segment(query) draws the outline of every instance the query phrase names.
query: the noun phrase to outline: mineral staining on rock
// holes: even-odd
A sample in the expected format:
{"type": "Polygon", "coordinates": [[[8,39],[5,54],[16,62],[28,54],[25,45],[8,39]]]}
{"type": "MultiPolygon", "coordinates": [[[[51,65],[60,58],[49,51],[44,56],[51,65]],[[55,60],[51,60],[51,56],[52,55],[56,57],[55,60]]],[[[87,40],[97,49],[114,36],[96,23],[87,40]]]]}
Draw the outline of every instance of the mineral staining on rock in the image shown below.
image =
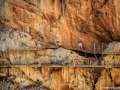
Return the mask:
{"type": "MultiPolygon", "coordinates": [[[[28,88],[28,89],[37,87],[42,88],[42,86],[45,86],[49,88],[50,89],[62,90],[62,89],[67,87],[68,85],[68,90],[75,89],[75,90],[78,89],[92,90],[95,82],[93,81],[97,78],[95,77],[96,71],[93,70],[95,69],[85,68],[80,68],[82,69],[76,68],[77,69],[73,68],[39,68],[22,67],[15,68],[3,68],[2,67],[0,76],[4,78],[4,83],[6,83],[7,87],[3,86],[3,88],[10,88],[10,90],[11,90],[15,87],[18,87],[24,90],[24,88],[28,88]],[[12,86],[12,83],[16,83],[14,84],[12,86]],[[7,73],[9,70],[9,74],[7,73]],[[1,73],[5,73],[4,75],[1,73]],[[10,76],[7,76],[8,75],[10,76]]],[[[2,84],[2,81],[1,82],[2,84]]]]}
{"type": "Polygon", "coordinates": [[[114,42],[116,41],[113,42],[108,44],[106,50],[105,48],[104,53],[108,53],[108,54],[103,56],[103,62],[102,60],[103,63],[101,64],[110,65],[120,65],[120,63],[119,59],[120,55],[119,56],[120,52],[119,54],[120,50],[120,43],[118,42],[114,42]]]}
{"type": "MultiPolygon", "coordinates": [[[[119,23],[119,11],[120,11],[119,7],[120,1],[118,0],[0,0],[0,60],[0,64],[33,64],[46,63],[66,65],[68,64],[73,65],[73,60],[78,59],[87,58],[79,53],[81,52],[77,52],[70,50],[66,49],[73,48],[77,49],[77,40],[80,36],[83,41],[83,48],[87,51],[93,51],[95,42],[97,48],[99,43],[101,45],[100,43],[110,43],[103,52],[119,52],[119,43],[120,37],[119,28],[120,30],[119,23]],[[57,47],[61,47],[54,49],[50,49],[50,47],[56,47],[56,36],[59,36],[59,42],[57,47]],[[112,42],[117,41],[119,42],[112,42]]],[[[0,89],[5,90],[12,90],[16,89],[29,90],[33,89],[34,90],[40,89],[41,90],[82,90],[80,89],[88,90],[92,90],[94,89],[99,90],[103,89],[107,87],[113,87],[120,86],[120,82],[119,77],[120,75],[119,68],[104,69],[102,68],[67,68],[69,67],[61,68],[39,67],[35,68],[29,67],[8,67],[7,68],[3,67],[0,68],[0,89]]],[[[104,65],[120,65],[119,58],[119,54],[115,55],[110,54],[99,57],[104,59],[98,63],[104,65]]],[[[82,65],[87,64],[82,60],[76,63],[82,65]]],[[[100,52],[101,47],[95,50],[100,52]]],[[[96,65],[96,62],[91,63],[96,65]]]]}
{"type": "Polygon", "coordinates": [[[27,49],[28,50],[30,48],[35,48],[36,47],[36,43],[35,42],[29,34],[27,33],[17,31],[9,30],[3,30],[5,31],[1,31],[0,34],[0,51],[4,51],[15,50],[22,50],[27,49]]]}
{"type": "MultiPolygon", "coordinates": [[[[68,64],[72,65],[73,64],[73,60],[81,59],[81,61],[79,60],[80,61],[76,63],[79,64],[84,64],[83,61],[84,63],[84,58],[87,58],[83,56],[81,56],[73,51],[64,49],[62,48],[58,48],[60,49],[42,49],[35,51],[37,50],[27,50],[17,51],[1,52],[0,55],[0,63],[3,64],[1,63],[8,64],[22,64],[20,65],[25,64],[25,65],[29,64],[33,64],[46,63],[65,65],[68,64]]],[[[95,63],[95,62],[96,61],[92,62],[95,63]]]]}
{"type": "MultiPolygon", "coordinates": [[[[3,90],[6,88],[10,88],[10,90],[13,90],[13,88],[20,88],[23,90],[26,88],[29,90],[31,90],[31,88],[46,88],[42,86],[44,86],[48,87],[50,90],[53,89],[58,90],[62,90],[66,88],[68,89],[66,90],[72,90],[70,89],[77,90],[81,89],[88,90],[93,90],[94,86],[97,90],[102,90],[100,89],[108,86],[109,87],[114,87],[120,84],[119,80],[120,72],[117,71],[119,70],[118,68],[110,69],[105,69],[95,68],[97,69],[91,68],[51,68],[47,67],[49,68],[42,67],[44,68],[38,67],[39,68],[23,67],[17,67],[15,68],[1,68],[0,74],[1,80],[3,79],[3,81],[2,81],[0,81],[1,85],[4,89],[3,90]],[[2,83],[4,82],[4,84],[5,85],[4,87],[2,83]]],[[[44,89],[47,90],[49,89],[44,89]]]]}
{"type": "MultiPolygon", "coordinates": [[[[23,0],[24,1],[20,0],[15,1],[9,0],[5,0],[2,6],[1,7],[1,23],[3,23],[7,29],[8,26],[8,29],[11,28],[14,30],[27,33],[31,36],[33,40],[34,40],[55,44],[57,34],[58,36],[59,34],[59,45],[62,46],[66,47],[68,48],[73,47],[77,48],[77,38],[81,36],[84,42],[84,48],[87,50],[92,50],[93,47],[93,45],[92,41],[94,40],[94,43],[99,43],[97,39],[94,37],[88,34],[81,32],[76,27],[80,25],[81,19],[86,18],[86,15],[84,16],[85,13],[80,17],[79,18],[79,13],[81,12],[86,12],[82,8],[80,12],[78,12],[77,11],[78,15],[76,17],[76,13],[70,13],[75,11],[75,9],[78,11],[79,11],[78,8],[73,5],[71,5],[77,2],[78,1],[67,1],[65,0],[61,1],[56,0],[54,1],[48,0],[50,1],[40,0],[42,1],[36,0],[33,1],[23,0]],[[92,48],[88,48],[88,46],[92,47],[92,48]],[[86,45],[87,43],[87,47],[86,45]],[[3,13],[5,14],[2,14],[3,13]],[[70,23],[71,22],[73,23],[70,23]]],[[[89,2],[85,2],[86,4],[82,7],[88,9],[85,5],[89,4],[89,2]]],[[[1,29],[3,28],[5,27],[1,27],[1,29]]],[[[85,3],[83,2],[82,2],[83,4],[85,3]]],[[[1,2],[2,4],[2,1],[1,2]]]]}

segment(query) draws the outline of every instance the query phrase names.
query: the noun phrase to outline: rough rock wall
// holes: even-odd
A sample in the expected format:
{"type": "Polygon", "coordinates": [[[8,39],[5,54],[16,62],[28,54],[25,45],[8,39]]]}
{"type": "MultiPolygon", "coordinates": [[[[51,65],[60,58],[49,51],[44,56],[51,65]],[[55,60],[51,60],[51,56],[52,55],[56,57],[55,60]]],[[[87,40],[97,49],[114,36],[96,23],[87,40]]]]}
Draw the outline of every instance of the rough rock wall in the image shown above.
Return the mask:
{"type": "Polygon", "coordinates": [[[92,50],[93,46],[93,43],[98,43],[98,38],[97,40],[98,35],[94,36],[96,35],[89,32],[94,31],[95,31],[92,24],[90,27],[90,22],[94,23],[91,15],[91,5],[92,1],[88,0],[89,1],[84,1],[60,0],[36,0],[6,0],[2,0],[1,3],[2,4],[1,9],[1,22],[3,25],[1,26],[1,30],[6,31],[2,29],[8,27],[8,31],[11,27],[13,31],[27,32],[25,33],[29,33],[33,40],[41,41],[54,44],[56,43],[56,35],[59,35],[59,44],[60,46],[69,47],[76,47],[77,49],[77,41],[78,37],[82,37],[84,44],[84,49],[92,50]],[[87,15],[86,13],[87,10],[87,15]],[[92,47],[90,48],[87,47],[92,47]]]}
{"type": "Polygon", "coordinates": [[[118,42],[114,41],[114,42],[109,43],[104,51],[105,52],[112,52],[110,53],[114,52],[112,53],[116,52],[120,52],[120,42],[118,42]]]}
{"type": "Polygon", "coordinates": [[[102,59],[101,64],[110,65],[120,65],[120,59],[119,61],[120,57],[120,43],[115,41],[113,42],[112,42],[108,44],[106,50],[105,48],[104,53],[108,53],[109,54],[104,54],[103,57],[103,61],[102,59]]]}
{"type": "Polygon", "coordinates": [[[101,73],[101,75],[98,80],[96,84],[96,90],[101,90],[102,88],[102,90],[106,89],[110,90],[111,89],[118,89],[119,90],[120,89],[119,85],[120,87],[120,73],[119,68],[115,68],[111,69],[104,69],[101,73]]]}
{"type": "Polygon", "coordinates": [[[82,1],[76,0],[16,0],[1,0],[0,13],[0,23],[1,21],[0,29],[4,31],[3,28],[7,28],[8,26],[8,31],[11,27],[13,31],[14,30],[18,30],[17,31],[29,33],[34,40],[41,41],[54,44],[56,43],[56,35],[59,35],[59,44],[60,46],[69,47],[77,47],[77,41],[78,37],[82,37],[84,44],[84,49],[91,50],[92,50],[93,46],[93,43],[103,42],[118,41],[120,40],[119,29],[119,5],[120,1],[118,0],[80,0],[82,1]]]}
{"type": "Polygon", "coordinates": [[[109,87],[109,89],[114,88],[119,89],[120,81],[120,73],[119,68],[108,69],[88,68],[45,68],[37,67],[39,68],[25,67],[8,68],[10,67],[6,68],[1,68],[0,71],[0,84],[2,89],[3,87],[3,90],[7,90],[8,87],[10,89],[8,90],[13,90],[16,88],[19,90],[21,87],[21,90],[30,90],[34,89],[38,90],[39,89],[42,90],[42,87],[47,89],[43,89],[44,90],[81,90],[94,90],[92,89],[101,90],[101,89],[103,90],[109,87]],[[4,85],[1,84],[5,83],[4,84],[4,85]],[[37,89],[35,88],[39,88],[37,89]]]}
{"type": "Polygon", "coordinates": [[[27,89],[30,90],[30,88],[34,88],[39,86],[39,88],[43,86],[47,87],[51,90],[77,90],[81,89],[88,90],[93,90],[95,82],[95,79],[98,78],[99,74],[98,76],[95,76],[99,73],[100,74],[100,72],[97,72],[93,69],[91,68],[41,68],[23,67],[18,67],[14,68],[1,68],[0,72],[1,82],[0,80],[1,86],[2,86],[3,80],[4,77],[4,83],[6,83],[6,86],[3,87],[4,88],[3,90],[6,88],[10,88],[10,90],[13,90],[13,88],[18,88],[16,87],[23,89],[21,90],[25,90],[25,88],[29,88],[27,89]],[[13,83],[15,84],[12,84],[13,83]]]}
{"type": "MultiPolygon", "coordinates": [[[[0,50],[4,50],[3,51],[11,49],[26,49],[26,48],[39,46],[40,47],[44,46],[47,44],[55,45],[56,43],[56,35],[60,36],[59,37],[59,45],[65,47],[69,48],[70,47],[76,47],[77,49],[77,38],[80,37],[83,39],[83,43],[84,49],[89,50],[93,50],[93,45],[94,43],[115,41],[114,40],[118,41],[120,40],[119,29],[119,7],[120,1],[118,0],[62,0],[0,0],[0,50]],[[5,48],[2,47],[4,46],[5,48]]],[[[30,85],[36,85],[35,82],[37,82],[37,85],[41,84],[41,81],[43,81],[42,86],[47,86],[50,88],[55,89],[62,88],[62,90],[67,90],[72,89],[76,90],[76,88],[80,89],[85,87],[86,90],[90,90],[96,87],[97,90],[99,90],[99,87],[110,86],[118,86],[120,85],[119,80],[119,73],[120,75],[119,69],[118,69],[105,70],[101,73],[105,75],[101,76],[100,75],[99,82],[98,80],[95,87],[95,85],[96,79],[91,78],[85,79],[89,76],[89,72],[85,69],[79,69],[84,71],[82,72],[83,76],[75,74],[80,71],[79,70],[71,74],[72,73],[67,74],[67,70],[69,71],[70,68],[66,69],[62,68],[63,69],[55,69],[51,70],[51,68],[43,69],[44,73],[40,74],[38,73],[37,79],[38,78],[40,78],[42,74],[44,78],[38,79],[38,82],[36,78],[36,74],[33,75],[34,71],[34,68],[26,67],[30,69],[22,68],[13,68],[13,71],[10,67],[10,73],[14,72],[14,73],[10,75],[12,79],[12,81],[10,78],[10,83],[8,83],[9,79],[9,76],[6,80],[6,82],[12,86],[9,87],[13,88],[17,88],[18,86],[22,88],[23,85],[29,86],[30,85]],[[21,73],[20,70],[22,71],[26,70],[25,73],[23,71],[22,74],[25,74],[29,71],[33,72],[32,73],[29,79],[24,75],[22,75],[26,77],[24,78],[19,78],[23,76],[21,76],[15,77],[19,74],[15,73],[16,72],[21,73]],[[55,71],[55,73],[50,76],[55,78],[52,78],[52,82],[49,81],[50,77],[46,72],[48,70],[55,71]],[[68,79],[67,75],[69,75],[70,74],[70,75],[72,79],[68,79]],[[60,83],[62,82],[65,81],[63,82],[70,81],[66,84],[67,83],[60,83]],[[54,83],[57,83],[61,85],[56,85],[54,83]],[[18,82],[17,83],[13,85],[14,82],[18,82]],[[75,82],[73,82],[73,79],[75,79],[75,82]],[[89,84],[89,81],[93,83],[89,84]],[[22,84],[18,85],[18,84],[22,82],[22,84]],[[64,79],[61,80],[61,77],[64,79]],[[62,76],[60,77],[59,74],[62,76]],[[87,74],[85,73],[88,72],[87,74]],[[104,78],[109,78],[107,79],[104,78]]],[[[26,63],[25,58],[26,60],[26,55],[25,57],[26,52],[22,52],[23,57],[20,60],[19,53],[14,54],[14,52],[8,53],[0,53],[0,55],[3,61],[8,61],[4,63],[10,63],[15,60],[18,62],[21,60],[24,63],[26,63]],[[9,57],[8,58],[3,58],[5,57],[9,57]],[[11,58],[9,62],[9,58],[11,58]]],[[[4,81],[2,76],[7,76],[4,73],[6,69],[1,68],[1,77],[0,83],[1,85],[3,80],[4,81]]],[[[33,52],[29,52],[29,57],[33,59],[33,58],[35,54],[33,52]]],[[[44,59],[49,61],[52,58],[45,57],[44,59]]],[[[119,64],[119,56],[117,60],[119,64]]],[[[106,63],[109,58],[106,58],[106,63]]],[[[7,88],[3,86],[2,84],[2,88],[7,88]]],[[[55,52],[56,58],[58,58],[55,52]]],[[[43,58],[39,57],[39,59],[41,58],[41,61],[43,58]]],[[[76,71],[79,68],[75,68],[76,71]]],[[[112,61],[111,62],[113,63],[113,59],[111,59],[112,61]]],[[[42,51],[39,53],[42,53],[43,55],[42,51]]],[[[113,56],[109,56],[111,57],[113,58],[113,56]]]]}
{"type": "Polygon", "coordinates": [[[112,55],[106,55],[103,57],[104,61],[105,62],[101,64],[110,65],[120,65],[120,55],[114,55],[110,54],[112,55]]]}
{"type": "Polygon", "coordinates": [[[68,64],[73,65],[73,60],[77,61],[77,64],[84,64],[84,59],[86,58],[85,56],[81,56],[75,52],[70,50],[62,49],[64,48],[61,48],[57,49],[48,49],[32,50],[26,50],[14,51],[4,52],[0,52],[0,64],[22,64],[20,65],[25,64],[25,65],[29,64],[33,64],[46,63],[46,64],[49,63],[53,63],[53,64],[57,63],[63,65],[64,65],[68,64]],[[79,60],[80,59],[82,60],[79,60]]]}

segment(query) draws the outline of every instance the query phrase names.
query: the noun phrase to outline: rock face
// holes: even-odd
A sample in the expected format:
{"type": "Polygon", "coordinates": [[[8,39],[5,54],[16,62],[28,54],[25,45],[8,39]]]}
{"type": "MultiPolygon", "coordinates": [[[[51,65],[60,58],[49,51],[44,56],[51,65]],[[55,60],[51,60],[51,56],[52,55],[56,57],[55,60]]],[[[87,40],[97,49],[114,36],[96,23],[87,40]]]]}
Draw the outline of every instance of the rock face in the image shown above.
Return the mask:
{"type": "MultiPolygon", "coordinates": [[[[36,68],[24,67],[20,67],[18,68],[1,68],[1,72],[3,73],[3,72],[7,75],[4,75],[0,74],[2,78],[3,76],[4,78],[4,80],[0,82],[2,83],[3,81],[8,87],[13,88],[17,86],[17,87],[22,89],[23,90],[25,89],[23,88],[28,88],[28,90],[29,90],[36,87],[42,88],[42,86],[46,86],[47,87],[51,90],[77,90],[81,89],[88,90],[93,90],[94,84],[95,84],[94,80],[97,78],[96,74],[99,73],[100,75],[100,72],[97,72],[93,70],[95,69],[85,68],[67,68],[36,68]],[[12,87],[11,83],[14,83],[14,87],[12,87]],[[14,82],[11,82],[12,81],[14,82]]],[[[3,88],[5,88],[4,85],[3,88]]],[[[14,89],[9,89],[12,90],[14,89]]]]}
{"type": "Polygon", "coordinates": [[[119,74],[120,76],[120,72],[118,70],[120,69],[115,68],[113,69],[106,69],[102,71],[101,75],[98,80],[96,84],[96,90],[107,89],[119,89],[120,81],[119,83],[120,78],[119,74]]]}
{"type": "MultiPolygon", "coordinates": [[[[97,40],[95,34],[90,35],[91,31],[91,28],[93,28],[93,27],[89,27],[89,23],[93,23],[91,14],[91,10],[90,5],[92,2],[88,1],[75,1],[69,0],[71,1],[63,0],[57,0],[53,1],[49,0],[50,1],[40,0],[16,0],[18,1],[12,0],[2,0],[1,3],[1,15],[0,13],[1,19],[1,24],[3,24],[3,26],[1,26],[1,30],[5,31],[7,31],[2,29],[7,27],[8,31],[11,27],[14,32],[14,30],[27,33],[31,36],[33,40],[41,41],[49,43],[56,44],[56,37],[58,34],[59,38],[59,45],[61,46],[68,47],[72,47],[77,48],[77,41],[78,37],[81,37],[84,43],[84,49],[88,50],[92,50],[93,46],[94,43],[99,43],[99,42],[98,38],[97,40]],[[86,12],[87,9],[88,14],[84,13],[86,12]],[[81,9],[81,10],[78,9],[82,8],[81,9]],[[71,13],[74,12],[76,13],[71,13]],[[87,48],[90,47],[92,48],[87,48]]],[[[93,25],[94,24],[90,25],[93,26],[93,25]]]]}
{"type": "Polygon", "coordinates": [[[119,29],[119,0],[110,0],[112,1],[106,0],[80,0],[82,1],[74,0],[47,0],[19,0],[1,0],[0,13],[0,19],[1,27],[0,25],[1,30],[5,31],[7,31],[2,28],[8,28],[8,31],[11,27],[13,31],[14,30],[29,33],[33,40],[41,41],[53,44],[56,44],[56,37],[58,34],[59,38],[59,44],[60,46],[77,48],[77,41],[78,37],[81,37],[84,43],[83,45],[85,50],[93,50],[93,45],[94,43],[105,42],[118,41],[120,40],[119,29]]]}
{"type": "MultiPolygon", "coordinates": [[[[120,22],[119,24],[120,16],[120,10],[119,6],[120,2],[119,0],[0,0],[0,64],[28,64],[51,63],[64,65],[69,64],[73,64],[73,59],[81,59],[86,57],[73,51],[67,49],[71,48],[78,49],[77,41],[79,37],[82,38],[83,44],[83,49],[86,51],[94,51],[93,47],[96,47],[95,52],[101,52],[101,43],[107,43],[111,42],[105,50],[104,52],[119,52],[120,30],[120,22]],[[57,49],[49,49],[57,46],[57,49]],[[57,38],[59,42],[57,44],[57,38]],[[117,41],[119,42],[112,42],[117,41]],[[38,49],[43,48],[45,49],[38,49]]],[[[83,90],[81,89],[87,90],[91,90],[95,89],[98,90],[105,89],[108,87],[115,87],[120,86],[120,75],[119,68],[106,69],[94,68],[69,68],[67,67],[63,68],[57,67],[59,68],[51,68],[39,67],[35,68],[25,66],[27,67],[7,67],[9,68],[0,67],[0,89],[5,90],[9,89],[10,90],[18,89],[26,90],[24,89],[33,90],[38,90],[36,89],[45,90],[83,90]]],[[[120,65],[119,59],[120,55],[103,55],[103,64],[108,65],[120,65]]],[[[76,63],[84,65],[84,59],[76,63]]],[[[95,64],[94,60],[91,64],[95,64]]]]}
{"type": "MultiPolygon", "coordinates": [[[[4,52],[0,52],[0,64],[4,63],[5,64],[27,64],[25,65],[29,64],[33,64],[37,63],[35,64],[44,63],[50,63],[57,64],[55,63],[63,65],[69,64],[73,65],[73,60],[77,61],[77,64],[84,64],[85,60],[83,60],[87,57],[81,56],[75,52],[70,50],[62,49],[64,48],[60,48],[58,49],[42,49],[35,51],[37,50],[32,50],[16,51],[4,52]],[[79,60],[80,59],[82,60],[79,60]]],[[[86,59],[86,63],[88,62],[86,59]]]]}
{"type": "Polygon", "coordinates": [[[16,88],[24,90],[26,89],[29,90],[37,88],[37,90],[44,88],[44,90],[64,90],[82,90],[80,89],[89,90],[93,90],[95,86],[95,89],[98,90],[109,88],[119,88],[120,83],[119,78],[120,80],[120,75],[119,68],[107,69],[101,69],[95,68],[97,69],[91,68],[48,68],[42,67],[44,68],[38,67],[39,68],[25,67],[18,67],[14,68],[1,68],[0,75],[1,79],[0,83],[2,87],[0,87],[5,89],[2,90],[7,90],[5,88],[9,88],[9,90],[14,90],[12,89],[16,88]]]}
{"type": "Polygon", "coordinates": [[[120,52],[120,42],[114,42],[116,41],[112,42],[108,44],[106,50],[105,48],[104,52],[112,52],[110,53],[120,52]]]}
{"type": "Polygon", "coordinates": [[[120,60],[119,62],[120,55],[108,55],[103,57],[104,60],[104,64],[107,65],[120,65],[120,60]]]}
{"type": "Polygon", "coordinates": [[[5,32],[0,32],[0,42],[1,40],[0,45],[0,51],[16,50],[22,50],[31,48],[35,48],[38,44],[39,48],[41,46],[37,43],[35,43],[35,42],[32,38],[28,33],[25,33],[16,31],[8,30],[3,31],[5,32]]]}
{"type": "Polygon", "coordinates": [[[104,53],[109,53],[107,55],[103,55],[103,62],[102,60],[103,63],[101,64],[110,65],[120,65],[120,60],[119,62],[120,54],[119,56],[120,52],[120,43],[118,42],[114,42],[116,41],[109,43],[107,47],[104,51],[104,53]]]}

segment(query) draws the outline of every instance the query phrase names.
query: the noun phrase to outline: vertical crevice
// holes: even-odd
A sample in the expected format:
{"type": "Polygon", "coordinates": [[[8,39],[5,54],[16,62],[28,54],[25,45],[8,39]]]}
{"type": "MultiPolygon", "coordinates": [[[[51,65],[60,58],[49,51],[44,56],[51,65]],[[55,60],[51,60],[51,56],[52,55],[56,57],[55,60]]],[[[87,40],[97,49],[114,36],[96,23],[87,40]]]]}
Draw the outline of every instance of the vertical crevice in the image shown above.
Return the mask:
{"type": "Polygon", "coordinates": [[[37,0],[37,5],[40,9],[41,1],[41,0],[37,0]]]}
{"type": "Polygon", "coordinates": [[[60,8],[60,14],[58,18],[59,21],[60,19],[63,14],[63,8],[64,10],[63,4],[63,0],[59,0],[60,8]]]}

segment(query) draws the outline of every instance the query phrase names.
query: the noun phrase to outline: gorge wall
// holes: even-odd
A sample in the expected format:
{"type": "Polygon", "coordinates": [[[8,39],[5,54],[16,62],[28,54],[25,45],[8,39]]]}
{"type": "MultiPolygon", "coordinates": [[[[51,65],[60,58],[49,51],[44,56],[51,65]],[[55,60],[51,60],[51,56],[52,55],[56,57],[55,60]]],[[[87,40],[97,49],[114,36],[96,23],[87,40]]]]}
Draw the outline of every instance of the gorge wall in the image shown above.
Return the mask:
{"type": "Polygon", "coordinates": [[[114,88],[115,90],[115,88],[119,90],[119,87],[115,87],[120,85],[120,73],[117,71],[120,69],[116,68],[110,69],[90,68],[53,68],[47,67],[49,68],[41,67],[36,68],[28,67],[19,67],[13,68],[7,67],[9,68],[1,68],[0,71],[0,85],[1,85],[0,89],[3,90],[17,90],[21,89],[22,90],[102,90],[107,89],[109,86],[109,89],[114,88]]]}
{"type": "MultiPolygon", "coordinates": [[[[119,52],[120,30],[120,11],[119,7],[120,1],[118,0],[0,0],[0,60],[0,64],[28,64],[52,62],[56,63],[57,62],[63,65],[69,64],[73,64],[73,59],[77,59],[86,58],[86,57],[81,55],[81,54],[71,50],[66,49],[73,48],[78,49],[77,44],[78,37],[82,38],[83,44],[83,48],[87,51],[93,51],[94,43],[98,44],[105,43],[109,44],[108,48],[105,49],[105,52],[112,52],[116,51],[119,52]],[[57,46],[56,39],[59,38],[58,49],[50,49],[57,46]],[[28,49],[41,48],[45,48],[47,47],[49,49],[32,50],[28,49]],[[115,43],[112,41],[118,41],[115,43]]],[[[35,68],[25,66],[27,67],[0,67],[0,85],[2,90],[17,90],[21,89],[26,90],[30,90],[38,88],[41,90],[82,90],[80,89],[89,90],[100,90],[106,87],[115,87],[120,86],[120,75],[119,68],[113,68],[109,69],[101,68],[65,68],[61,68],[39,67],[35,68]]],[[[120,65],[119,58],[119,54],[117,55],[103,55],[104,64],[109,65],[107,64],[114,65],[112,64],[120,65]]],[[[77,63],[82,65],[85,64],[83,60],[77,63]]],[[[98,51],[101,48],[97,48],[98,51]]]]}
{"type": "Polygon", "coordinates": [[[56,36],[59,35],[59,40],[60,40],[59,44],[60,46],[69,47],[77,47],[77,39],[81,36],[84,43],[84,48],[90,51],[93,47],[93,43],[97,43],[106,42],[106,43],[114,41],[119,41],[120,36],[119,33],[119,0],[110,0],[112,1],[106,0],[80,0],[82,1],[74,0],[24,0],[1,0],[0,10],[1,32],[7,31],[3,29],[7,27],[7,30],[11,29],[14,31],[26,32],[26,33],[30,34],[30,35],[34,41],[46,42],[52,44],[50,43],[55,44],[56,36]]]}

